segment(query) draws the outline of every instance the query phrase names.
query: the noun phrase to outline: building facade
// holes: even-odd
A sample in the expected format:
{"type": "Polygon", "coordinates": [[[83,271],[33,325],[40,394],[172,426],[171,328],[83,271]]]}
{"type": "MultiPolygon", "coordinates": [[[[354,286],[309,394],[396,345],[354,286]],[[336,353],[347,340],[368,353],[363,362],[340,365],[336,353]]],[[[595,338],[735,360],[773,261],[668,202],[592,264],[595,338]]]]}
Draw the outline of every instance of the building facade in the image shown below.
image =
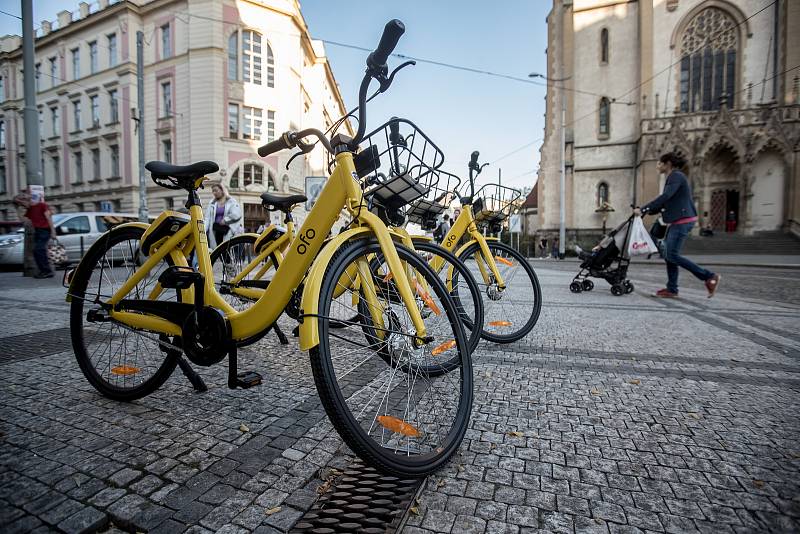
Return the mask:
{"type": "Polygon", "coordinates": [[[758,0],[554,0],[548,19],[548,89],[545,133],[538,183],[539,229],[552,232],[560,225],[561,109],[565,109],[566,224],[571,240],[598,234],[605,220],[611,228],[629,216],[631,204],[645,203],[659,194],[665,179],[655,171],[660,154],[674,150],[685,156],[701,225],[723,229],[726,215],[734,211],[740,232],[779,231],[800,233],[800,2],[778,0],[767,7],[758,0]]]}
{"type": "MultiPolygon", "coordinates": [[[[306,176],[325,176],[323,150],[295,159],[287,170],[289,151],[262,159],[254,149],[286,130],[309,127],[326,128],[346,111],[321,42],[311,40],[297,0],[189,0],[117,1],[100,0],[91,6],[82,2],[76,12],[61,11],[56,22],[42,21],[36,40],[36,77],[42,147],[41,160],[47,202],[58,211],[108,210],[137,213],[139,202],[138,114],[136,60],[138,31],[143,31],[145,161],[159,159],[181,165],[200,160],[214,160],[221,170],[210,178],[226,184],[231,194],[243,205],[246,227],[253,230],[265,220],[258,195],[265,190],[304,192],[306,176]]],[[[0,40],[0,216],[5,220],[17,219],[10,200],[25,187],[25,152],[22,111],[24,106],[21,37],[8,35],[0,40]]],[[[157,187],[147,176],[147,195],[150,214],[184,205],[185,194],[157,187]]],[[[301,221],[306,209],[298,207],[297,216],[301,221]]],[[[208,187],[202,195],[210,199],[208,187]]]]}

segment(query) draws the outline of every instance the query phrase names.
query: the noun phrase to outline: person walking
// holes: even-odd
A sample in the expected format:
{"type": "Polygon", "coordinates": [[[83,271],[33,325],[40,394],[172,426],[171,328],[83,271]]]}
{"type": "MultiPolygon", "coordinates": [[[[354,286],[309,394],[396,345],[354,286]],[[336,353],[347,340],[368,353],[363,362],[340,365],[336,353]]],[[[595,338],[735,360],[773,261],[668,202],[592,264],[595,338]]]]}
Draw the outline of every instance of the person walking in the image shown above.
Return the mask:
{"type": "Polygon", "coordinates": [[[218,245],[228,239],[241,232],[243,227],[242,222],[242,211],[238,202],[228,194],[227,190],[223,184],[219,183],[212,186],[212,191],[213,199],[208,205],[205,218],[208,226],[206,229],[208,235],[209,249],[212,250],[218,245]]]}
{"type": "Polygon", "coordinates": [[[737,225],[737,217],[735,212],[732,210],[727,214],[726,221],[726,233],[732,233],[736,231],[737,225]]]}
{"type": "Polygon", "coordinates": [[[40,279],[45,278],[52,278],[54,273],[51,267],[47,252],[47,246],[51,238],[56,240],[56,233],[52,218],[52,213],[46,202],[42,199],[37,202],[30,202],[25,212],[25,216],[32,224],[34,231],[34,242],[33,255],[39,272],[33,277],[40,279]]]}
{"type": "Polygon", "coordinates": [[[640,208],[633,209],[635,215],[651,214],[661,212],[664,222],[669,225],[664,241],[664,255],[668,279],[666,288],[658,290],[654,296],[662,298],[674,298],[678,296],[678,268],[682,267],[704,282],[710,299],[718,288],[721,279],[720,275],[700,267],[687,258],[680,255],[682,247],[689,233],[698,219],[687,177],[680,169],[685,166],[686,160],[672,152],[662,155],[657,165],[659,173],[667,174],[667,178],[662,194],[640,208]]]}
{"type": "Polygon", "coordinates": [[[451,226],[449,218],[449,214],[445,213],[442,221],[439,225],[436,232],[436,239],[440,244],[444,239],[450,230],[451,226]]]}
{"type": "Polygon", "coordinates": [[[559,254],[559,237],[554,237],[552,243],[551,253],[553,258],[555,259],[559,259],[560,255],[559,254]]]}

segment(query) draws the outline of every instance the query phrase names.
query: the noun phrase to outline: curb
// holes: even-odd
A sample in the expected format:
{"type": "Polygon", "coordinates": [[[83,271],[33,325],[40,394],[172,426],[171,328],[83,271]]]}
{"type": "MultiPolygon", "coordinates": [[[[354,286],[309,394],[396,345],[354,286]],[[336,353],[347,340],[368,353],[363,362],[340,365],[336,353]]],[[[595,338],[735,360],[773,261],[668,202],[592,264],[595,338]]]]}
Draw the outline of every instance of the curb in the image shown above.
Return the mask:
{"type": "MultiPolygon", "coordinates": [[[[703,261],[702,265],[706,266],[723,267],[739,267],[758,268],[781,269],[800,270],[800,263],[792,264],[777,264],[763,263],[741,262],[707,261],[703,261]]],[[[542,260],[538,258],[527,258],[532,265],[546,265],[552,263],[557,263],[551,259],[546,260],[542,260]]],[[[646,261],[634,262],[630,265],[662,265],[663,261],[644,260],[646,261]]],[[[558,263],[572,263],[579,264],[578,260],[574,258],[567,258],[557,262],[558,263]]]]}

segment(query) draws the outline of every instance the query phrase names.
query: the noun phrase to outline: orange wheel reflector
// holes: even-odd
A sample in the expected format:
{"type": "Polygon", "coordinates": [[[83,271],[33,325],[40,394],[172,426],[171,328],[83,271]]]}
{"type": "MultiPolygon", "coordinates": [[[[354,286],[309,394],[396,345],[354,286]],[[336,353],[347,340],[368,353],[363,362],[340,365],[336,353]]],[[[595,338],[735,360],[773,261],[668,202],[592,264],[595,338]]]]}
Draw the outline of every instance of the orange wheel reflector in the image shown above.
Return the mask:
{"type": "Polygon", "coordinates": [[[488,322],[489,326],[502,327],[512,326],[512,323],[508,321],[490,321],[492,322],[488,322]]]}
{"type": "Polygon", "coordinates": [[[385,428],[391,431],[405,436],[414,437],[419,437],[423,434],[419,430],[412,425],[396,417],[387,415],[377,416],[378,422],[385,428]]]}
{"type": "Polygon", "coordinates": [[[113,367],[110,371],[112,374],[124,376],[133,375],[139,373],[140,369],[136,367],[126,366],[117,366],[113,367]]]}
{"type": "Polygon", "coordinates": [[[415,287],[417,293],[426,305],[432,310],[434,314],[439,315],[442,313],[427,291],[426,292],[417,279],[415,277],[414,281],[415,287]]]}
{"type": "Polygon", "coordinates": [[[508,266],[512,266],[514,265],[513,262],[505,258],[497,256],[495,256],[495,259],[500,262],[508,266]]]}
{"type": "Polygon", "coordinates": [[[384,283],[388,283],[389,281],[393,279],[393,274],[394,273],[390,272],[384,276],[383,281],[384,283]]]}
{"type": "Polygon", "coordinates": [[[450,340],[434,348],[431,352],[432,356],[436,356],[453,348],[457,345],[455,340],[450,340]]]}

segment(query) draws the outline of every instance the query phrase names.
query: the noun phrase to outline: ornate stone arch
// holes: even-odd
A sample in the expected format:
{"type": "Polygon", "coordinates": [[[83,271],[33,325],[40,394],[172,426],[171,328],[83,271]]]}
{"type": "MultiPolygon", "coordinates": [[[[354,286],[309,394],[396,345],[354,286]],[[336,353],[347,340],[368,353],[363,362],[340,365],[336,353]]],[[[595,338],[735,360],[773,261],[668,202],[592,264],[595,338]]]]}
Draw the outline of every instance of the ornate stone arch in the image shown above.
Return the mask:
{"type": "Polygon", "coordinates": [[[719,112],[708,133],[698,156],[704,158],[714,149],[726,144],[744,161],[748,152],[744,141],[737,126],[733,121],[731,115],[724,106],[719,112]]]}
{"type": "Polygon", "coordinates": [[[745,37],[752,37],[751,25],[749,20],[737,5],[725,0],[705,0],[707,1],[701,2],[685,14],[681,20],[674,28],[670,40],[670,48],[674,50],[679,43],[679,40],[685,31],[687,27],[695,18],[699,13],[708,8],[716,8],[721,10],[732,17],[738,28],[740,43],[743,43],[745,37]]]}

